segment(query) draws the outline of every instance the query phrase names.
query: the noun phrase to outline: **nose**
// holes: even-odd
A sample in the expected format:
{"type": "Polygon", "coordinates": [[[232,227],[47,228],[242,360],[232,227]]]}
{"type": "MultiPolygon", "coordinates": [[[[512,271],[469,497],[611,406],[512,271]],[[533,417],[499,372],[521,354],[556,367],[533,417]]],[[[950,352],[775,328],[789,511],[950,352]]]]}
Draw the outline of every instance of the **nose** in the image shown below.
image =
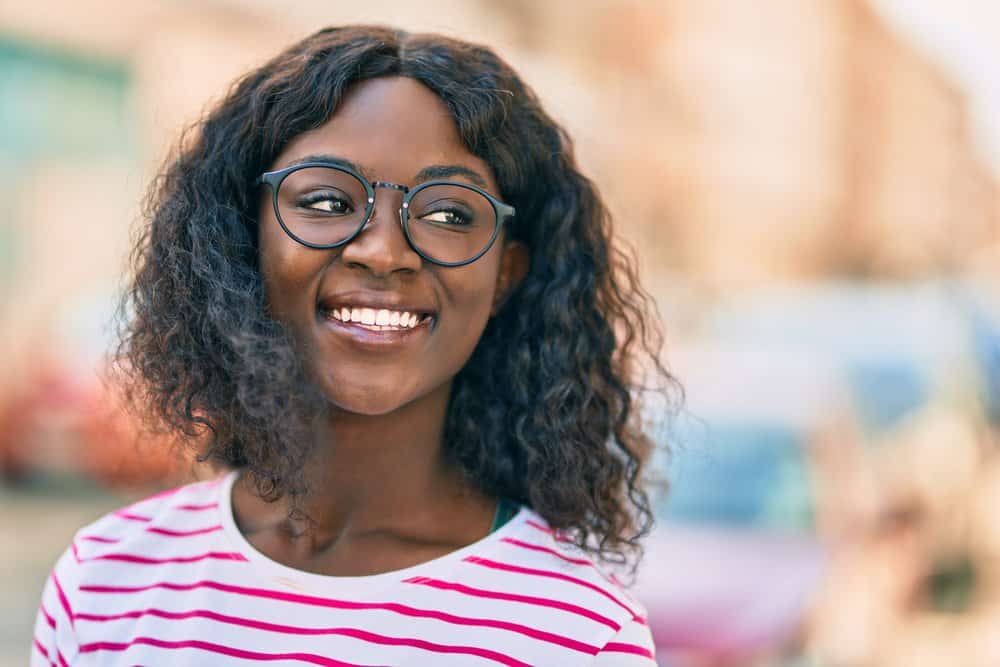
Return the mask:
{"type": "Polygon", "coordinates": [[[360,233],[342,248],[341,259],[347,265],[356,268],[363,268],[378,276],[387,276],[398,271],[415,271],[421,268],[422,260],[409,244],[402,228],[399,211],[401,204],[403,193],[395,190],[380,190],[376,193],[374,206],[370,217],[360,233]]]}

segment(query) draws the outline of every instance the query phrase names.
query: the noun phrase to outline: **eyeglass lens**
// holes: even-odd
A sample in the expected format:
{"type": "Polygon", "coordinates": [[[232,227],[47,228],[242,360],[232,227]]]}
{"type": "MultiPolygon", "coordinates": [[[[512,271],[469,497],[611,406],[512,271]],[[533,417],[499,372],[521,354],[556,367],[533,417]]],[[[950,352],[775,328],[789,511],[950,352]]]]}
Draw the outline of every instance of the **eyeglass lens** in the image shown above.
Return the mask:
{"type": "MultiPolygon", "coordinates": [[[[308,167],[291,172],[282,182],[277,192],[278,214],[288,231],[300,241],[318,245],[333,245],[349,238],[364,224],[368,195],[364,184],[350,173],[331,167],[308,167]]],[[[448,263],[461,262],[473,258],[491,242],[497,222],[495,210],[488,199],[474,190],[457,185],[433,185],[418,190],[409,200],[407,225],[410,241],[419,251],[435,260],[448,263]]]]}

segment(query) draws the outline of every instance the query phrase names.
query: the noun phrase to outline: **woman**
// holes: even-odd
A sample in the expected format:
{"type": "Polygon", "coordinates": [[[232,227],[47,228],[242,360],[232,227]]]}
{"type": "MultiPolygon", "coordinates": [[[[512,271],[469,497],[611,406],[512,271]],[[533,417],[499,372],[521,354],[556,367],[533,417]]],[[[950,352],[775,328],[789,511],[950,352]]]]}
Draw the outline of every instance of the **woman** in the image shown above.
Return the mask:
{"type": "Polygon", "coordinates": [[[244,77],[200,124],[159,178],[149,201],[149,227],[137,244],[118,367],[134,405],[233,472],[141,501],[82,529],[46,584],[36,630],[32,664],[247,664],[262,660],[325,665],[653,665],[653,647],[642,609],[605,571],[605,565],[633,564],[651,513],[639,476],[648,447],[633,398],[641,353],[660,377],[670,380],[655,358],[658,334],[630,262],[611,247],[607,215],[597,192],[575,167],[569,140],[512,70],[488,49],[433,35],[413,35],[377,26],[321,30],[244,77]]]}

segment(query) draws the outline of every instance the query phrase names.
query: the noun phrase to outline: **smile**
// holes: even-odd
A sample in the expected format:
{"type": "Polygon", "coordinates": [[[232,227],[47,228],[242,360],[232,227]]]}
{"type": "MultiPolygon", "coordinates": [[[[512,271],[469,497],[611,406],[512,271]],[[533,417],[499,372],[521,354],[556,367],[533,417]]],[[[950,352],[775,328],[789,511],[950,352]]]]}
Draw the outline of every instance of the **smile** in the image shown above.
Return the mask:
{"type": "Polygon", "coordinates": [[[374,331],[399,330],[411,329],[419,325],[422,321],[430,320],[432,316],[428,314],[423,316],[409,311],[402,311],[386,309],[376,309],[364,307],[340,307],[328,312],[328,316],[342,322],[356,324],[374,331]]]}

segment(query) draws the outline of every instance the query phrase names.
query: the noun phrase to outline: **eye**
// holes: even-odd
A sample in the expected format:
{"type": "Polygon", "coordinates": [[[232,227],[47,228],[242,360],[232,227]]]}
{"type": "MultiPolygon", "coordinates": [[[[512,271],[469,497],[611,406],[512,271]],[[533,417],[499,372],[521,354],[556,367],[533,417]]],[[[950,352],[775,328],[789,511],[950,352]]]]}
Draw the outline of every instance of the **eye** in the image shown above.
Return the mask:
{"type": "Polygon", "coordinates": [[[298,207],[310,211],[321,213],[336,215],[346,215],[352,212],[353,208],[350,202],[334,193],[330,192],[315,192],[302,197],[298,203],[298,207]]]}
{"type": "Polygon", "coordinates": [[[422,214],[419,219],[426,222],[449,225],[468,225],[472,220],[472,216],[463,211],[456,209],[445,209],[443,210],[435,211],[422,214]]]}

